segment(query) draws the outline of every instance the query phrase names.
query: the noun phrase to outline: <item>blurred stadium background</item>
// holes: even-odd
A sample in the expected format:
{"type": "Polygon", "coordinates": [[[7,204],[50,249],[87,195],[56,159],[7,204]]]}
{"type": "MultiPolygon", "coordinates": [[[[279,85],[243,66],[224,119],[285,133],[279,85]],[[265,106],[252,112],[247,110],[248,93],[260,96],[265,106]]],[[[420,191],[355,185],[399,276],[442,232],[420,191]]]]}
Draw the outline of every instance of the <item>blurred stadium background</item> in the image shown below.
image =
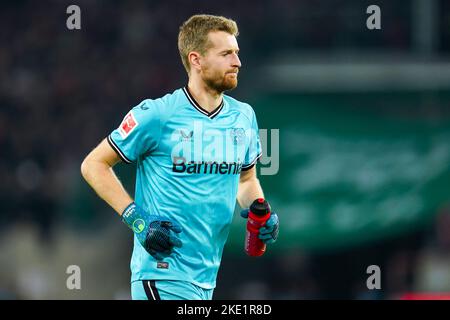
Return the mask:
{"type": "MultiPolygon", "coordinates": [[[[257,112],[260,128],[280,128],[280,162],[278,175],[260,177],[267,197],[281,217],[280,240],[260,259],[248,258],[243,251],[244,223],[236,216],[225,250],[214,297],[220,299],[397,299],[407,292],[450,292],[450,2],[446,0],[374,1],[348,0],[180,1],[16,1],[0,3],[0,209],[0,299],[129,299],[129,262],[132,246],[132,235],[112,210],[100,200],[82,179],[79,168],[83,157],[118,124],[129,109],[145,98],[155,98],[184,85],[186,77],[177,52],[176,39],[179,25],[193,13],[219,14],[236,19],[240,28],[239,41],[243,66],[239,86],[231,95],[251,103],[257,112]],[[66,7],[75,3],[81,7],[81,30],[69,31],[66,27],[66,7]],[[366,27],[366,8],[372,4],[380,5],[382,30],[369,31],[366,27]],[[81,290],[68,290],[66,269],[70,264],[81,267],[81,290]],[[382,290],[367,290],[368,265],[377,265],[381,268],[382,290]]],[[[133,191],[134,167],[123,165],[116,166],[116,172],[129,190],[133,191]]]]}

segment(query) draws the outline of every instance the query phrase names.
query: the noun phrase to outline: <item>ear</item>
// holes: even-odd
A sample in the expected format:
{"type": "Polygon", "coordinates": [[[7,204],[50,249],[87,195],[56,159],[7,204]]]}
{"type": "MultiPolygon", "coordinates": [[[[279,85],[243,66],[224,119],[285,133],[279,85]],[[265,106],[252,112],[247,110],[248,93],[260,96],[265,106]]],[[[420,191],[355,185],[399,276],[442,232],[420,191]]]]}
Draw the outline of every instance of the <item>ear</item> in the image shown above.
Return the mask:
{"type": "Polygon", "coordinates": [[[195,51],[191,51],[188,55],[188,59],[190,63],[192,69],[200,70],[201,68],[201,62],[200,64],[201,57],[200,53],[199,53],[195,51]]]}

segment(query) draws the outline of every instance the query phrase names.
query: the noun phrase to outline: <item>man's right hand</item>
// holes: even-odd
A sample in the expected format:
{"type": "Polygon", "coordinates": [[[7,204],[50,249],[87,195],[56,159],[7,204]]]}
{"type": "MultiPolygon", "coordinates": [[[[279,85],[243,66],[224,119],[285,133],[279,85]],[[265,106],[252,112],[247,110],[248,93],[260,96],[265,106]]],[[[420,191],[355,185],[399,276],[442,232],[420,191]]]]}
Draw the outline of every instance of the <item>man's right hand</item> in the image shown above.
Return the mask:
{"type": "Polygon", "coordinates": [[[150,214],[133,202],[126,207],[122,215],[123,222],[131,228],[139,241],[149,254],[153,256],[158,261],[162,260],[173,252],[173,248],[182,246],[181,240],[175,235],[182,231],[181,226],[174,222],[159,216],[153,215],[150,214]]]}

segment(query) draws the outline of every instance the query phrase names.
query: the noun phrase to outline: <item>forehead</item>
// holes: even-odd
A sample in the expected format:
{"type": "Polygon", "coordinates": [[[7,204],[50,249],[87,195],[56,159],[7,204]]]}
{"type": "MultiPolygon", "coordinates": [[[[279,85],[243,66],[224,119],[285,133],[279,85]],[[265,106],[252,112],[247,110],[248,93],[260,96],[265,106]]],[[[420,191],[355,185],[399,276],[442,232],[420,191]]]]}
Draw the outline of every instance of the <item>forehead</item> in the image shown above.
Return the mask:
{"type": "Polygon", "coordinates": [[[214,31],[208,33],[208,37],[209,47],[211,49],[217,50],[234,49],[239,49],[236,37],[235,36],[223,31],[214,31]]]}

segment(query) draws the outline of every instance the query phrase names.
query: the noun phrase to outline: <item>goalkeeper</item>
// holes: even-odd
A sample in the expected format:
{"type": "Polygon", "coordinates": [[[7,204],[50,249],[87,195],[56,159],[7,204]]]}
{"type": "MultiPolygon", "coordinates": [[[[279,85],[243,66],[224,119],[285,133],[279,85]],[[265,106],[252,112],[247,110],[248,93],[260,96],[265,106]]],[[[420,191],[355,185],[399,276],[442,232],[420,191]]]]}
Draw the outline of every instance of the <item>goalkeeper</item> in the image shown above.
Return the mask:
{"type": "MultiPolygon", "coordinates": [[[[206,299],[212,299],[224,246],[227,240],[236,202],[244,209],[241,217],[247,218],[246,210],[255,199],[264,197],[256,172],[255,164],[262,153],[255,113],[249,105],[234,99],[222,92],[236,88],[238,73],[241,66],[237,41],[238,29],[235,21],[219,16],[195,15],[182,24],[178,38],[178,46],[182,62],[188,74],[188,85],[158,99],[145,99],[127,113],[120,125],[107,136],[84,160],[81,166],[82,175],[99,196],[111,206],[134,232],[134,246],[131,262],[131,293],[133,299],[206,299]],[[112,168],[120,161],[136,165],[135,199],[131,198],[118,179],[112,168]]],[[[278,237],[278,216],[273,212],[265,227],[261,229],[259,237],[266,243],[273,243],[278,237]]]]}

